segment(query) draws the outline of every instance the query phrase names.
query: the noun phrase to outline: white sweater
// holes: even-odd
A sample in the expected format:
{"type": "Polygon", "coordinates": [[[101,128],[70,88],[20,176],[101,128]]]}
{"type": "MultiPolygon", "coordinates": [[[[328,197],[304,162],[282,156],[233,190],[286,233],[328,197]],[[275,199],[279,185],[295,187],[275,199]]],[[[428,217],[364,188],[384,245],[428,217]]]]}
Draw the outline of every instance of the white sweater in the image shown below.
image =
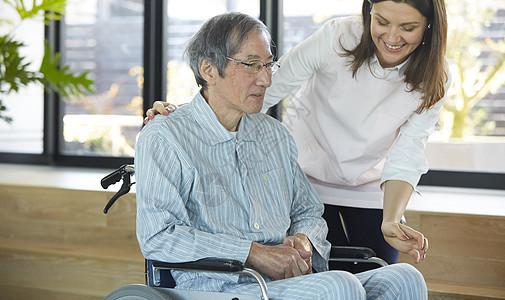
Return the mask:
{"type": "Polygon", "coordinates": [[[291,96],[283,121],[292,134],[299,150],[299,163],[323,201],[329,204],[369,208],[382,208],[382,194],[380,184],[388,180],[400,180],[408,182],[415,188],[422,174],[429,169],[424,153],[427,139],[439,118],[445,98],[430,109],[420,114],[414,113],[421,102],[421,93],[409,92],[404,77],[406,62],[394,68],[383,69],[375,56],[369,65],[365,62],[353,79],[349,66],[349,57],[340,56],[344,51],[340,45],[351,50],[358,44],[363,30],[360,15],[329,20],[316,32],[280,59],[281,69],[272,77],[273,84],[267,91],[264,103],[264,111],[286,97],[291,96]]]}

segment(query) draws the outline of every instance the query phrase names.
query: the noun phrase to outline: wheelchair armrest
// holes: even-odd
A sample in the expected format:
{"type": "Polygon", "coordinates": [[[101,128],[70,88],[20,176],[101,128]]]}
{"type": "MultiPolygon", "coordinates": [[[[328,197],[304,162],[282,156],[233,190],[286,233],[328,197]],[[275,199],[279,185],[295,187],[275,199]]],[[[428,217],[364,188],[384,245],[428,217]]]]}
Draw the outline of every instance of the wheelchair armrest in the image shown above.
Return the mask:
{"type": "Polygon", "coordinates": [[[216,258],[206,258],[195,261],[179,263],[170,263],[158,261],[152,261],[153,267],[160,269],[173,269],[197,271],[205,271],[228,272],[239,272],[244,270],[245,266],[242,262],[236,260],[216,258]]]}
{"type": "Polygon", "coordinates": [[[333,258],[351,258],[367,259],[376,256],[375,252],[371,249],[366,247],[362,247],[340,246],[332,246],[331,248],[330,257],[333,258]]]}
{"type": "Polygon", "coordinates": [[[386,266],[389,264],[382,259],[376,256],[375,252],[371,249],[366,247],[361,247],[339,246],[332,246],[329,261],[349,262],[358,263],[372,263],[377,264],[380,266],[386,266]]]}
{"type": "Polygon", "coordinates": [[[254,278],[259,285],[263,300],[268,300],[268,288],[265,281],[261,275],[261,274],[254,270],[247,267],[241,262],[237,260],[217,258],[205,258],[196,261],[177,263],[170,263],[158,261],[151,261],[152,265],[152,278],[155,286],[159,286],[161,282],[160,274],[160,270],[183,270],[190,271],[213,272],[231,273],[240,274],[245,274],[254,278]]]}

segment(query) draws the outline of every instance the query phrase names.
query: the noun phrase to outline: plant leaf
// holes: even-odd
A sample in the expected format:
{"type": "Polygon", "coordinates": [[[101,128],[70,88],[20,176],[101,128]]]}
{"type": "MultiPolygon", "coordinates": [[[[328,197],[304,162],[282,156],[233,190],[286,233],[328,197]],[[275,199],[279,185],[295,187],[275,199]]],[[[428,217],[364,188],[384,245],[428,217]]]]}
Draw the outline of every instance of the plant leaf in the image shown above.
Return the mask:
{"type": "Polygon", "coordinates": [[[56,53],[53,57],[52,47],[49,47],[46,41],[45,52],[39,72],[43,75],[42,82],[53,88],[56,93],[63,97],[68,97],[72,95],[80,95],[86,92],[95,93],[92,87],[94,81],[88,78],[89,71],[78,74],[70,71],[69,65],[65,65],[60,68],[59,66],[60,54],[56,53]]]}
{"type": "Polygon", "coordinates": [[[6,35],[4,36],[0,36],[0,92],[4,93],[8,93],[13,91],[16,92],[23,86],[25,86],[34,81],[40,81],[40,77],[36,72],[28,71],[29,62],[25,62],[26,58],[19,54],[19,48],[24,47],[23,43],[13,40],[10,36],[6,35]]]}
{"type": "Polygon", "coordinates": [[[43,0],[42,2],[34,0],[30,1],[30,5],[24,5],[28,1],[22,0],[4,0],[2,1],[14,8],[18,13],[21,19],[27,19],[32,18],[43,15],[48,19],[52,19],[59,20],[65,12],[66,0],[43,0]],[[30,9],[26,7],[32,7],[30,9]]]}

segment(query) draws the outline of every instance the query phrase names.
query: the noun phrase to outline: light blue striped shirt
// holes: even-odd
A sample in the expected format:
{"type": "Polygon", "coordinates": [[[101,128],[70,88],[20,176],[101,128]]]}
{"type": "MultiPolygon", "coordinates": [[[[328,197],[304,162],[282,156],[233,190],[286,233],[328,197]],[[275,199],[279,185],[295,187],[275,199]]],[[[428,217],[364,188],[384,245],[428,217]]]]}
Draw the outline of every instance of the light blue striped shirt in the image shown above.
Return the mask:
{"type": "MultiPolygon", "coordinates": [[[[330,245],[326,240],[327,227],[322,215],[324,208],[297,162],[297,151],[293,139],[281,123],[264,114],[244,115],[241,120],[235,137],[221,125],[213,111],[199,92],[192,102],[181,107],[167,117],[158,116],[147,124],[140,134],[136,146],[135,169],[137,205],[137,237],[143,254],[146,258],[170,262],[190,261],[208,257],[219,257],[246,261],[252,241],[264,244],[273,245],[282,243],[285,237],[299,233],[305,234],[314,245],[313,265],[316,270],[321,271],[326,269],[330,245]]],[[[201,276],[236,281],[237,277],[220,274],[213,275],[206,273],[202,275],[181,271],[172,273],[177,282],[191,280],[201,276]]]]}

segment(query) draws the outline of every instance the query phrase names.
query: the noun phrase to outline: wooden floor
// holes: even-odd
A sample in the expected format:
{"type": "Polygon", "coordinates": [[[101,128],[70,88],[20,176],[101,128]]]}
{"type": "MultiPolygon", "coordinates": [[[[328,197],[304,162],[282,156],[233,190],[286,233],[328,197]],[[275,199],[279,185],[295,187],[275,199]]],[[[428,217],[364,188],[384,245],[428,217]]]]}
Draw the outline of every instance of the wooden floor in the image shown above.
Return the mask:
{"type": "MultiPolygon", "coordinates": [[[[31,299],[48,300],[69,299],[82,300],[101,299],[113,290],[124,285],[144,282],[144,261],[137,244],[135,233],[135,194],[129,194],[119,200],[106,216],[101,211],[114,192],[75,189],[66,187],[48,187],[13,184],[0,181],[0,299],[31,299]]],[[[430,300],[447,299],[467,300],[482,299],[505,299],[505,216],[463,214],[443,212],[411,210],[406,213],[407,224],[419,229],[429,237],[430,245],[427,260],[415,266],[423,273],[428,284],[430,300]]],[[[412,263],[411,257],[401,255],[400,261],[412,263]]],[[[477,198],[474,205],[481,205],[477,198]]]]}

